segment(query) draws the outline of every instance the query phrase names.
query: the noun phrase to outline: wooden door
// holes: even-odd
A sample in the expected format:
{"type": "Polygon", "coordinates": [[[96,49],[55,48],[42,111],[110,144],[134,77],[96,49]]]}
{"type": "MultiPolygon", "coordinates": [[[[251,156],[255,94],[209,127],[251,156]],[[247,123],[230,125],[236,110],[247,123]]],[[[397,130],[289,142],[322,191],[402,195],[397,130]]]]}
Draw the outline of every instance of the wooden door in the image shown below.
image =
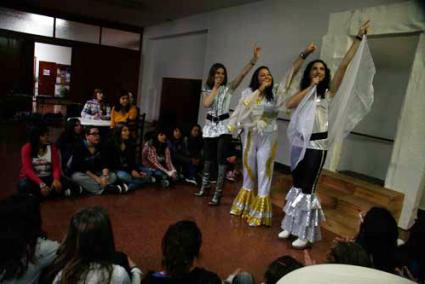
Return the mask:
{"type": "Polygon", "coordinates": [[[197,79],[187,79],[167,78],[163,78],[162,83],[162,87],[160,111],[160,115],[159,122],[161,126],[169,128],[175,126],[179,126],[186,130],[197,122],[202,81],[197,79]]]}
{"type": "Polygon", "coordinates": [[[41,61],[39,63],[38,92],[38,94],[41,95],[54,96],[57,72],[57,64],[53,62],[49,62],[41,61]]]}

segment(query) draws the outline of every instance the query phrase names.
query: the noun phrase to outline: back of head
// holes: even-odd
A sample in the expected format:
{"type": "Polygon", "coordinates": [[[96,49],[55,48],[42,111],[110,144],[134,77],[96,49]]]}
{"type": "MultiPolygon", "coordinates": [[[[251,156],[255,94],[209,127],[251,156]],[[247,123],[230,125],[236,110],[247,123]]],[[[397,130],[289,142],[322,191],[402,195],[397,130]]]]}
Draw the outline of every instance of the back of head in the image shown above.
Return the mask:
{"type": "Polygon", "coordinates": [[[59,271],[63,270],[61,279],[67,283],[75,283],[84,278],[89,271],[89,264],[94,263],[99,264],[99,269],[106,269],[110,278],[112,271],[112,263],[115,252],[115,248],[111,224],[106,210],[100,207],[93,207],[83,209],[74,214],[71,219],[67,235],[64,241],[58,250],[57,257],[49,270],[49,278],[52,279],[59,271]]]}
{"type": "Polygon", "coordinates": [[[162,251],[163,257],[162,262],[168,276],[171,278],[177,279],[183,277],[189,271],[192,266],[194,261],[199,255],[200,248],[202,243],[202,235],[198,227],[195,222],[184,220],[185,221],[180,221],[170,226],[162,239],[162,251]]]}
{"type": "Polygon", "coordinates": [[[0,280],[12,279],[20,277],[27,270],[29,262],[33,261],[36,246],[37,242],[37,238],[43,235],[41,227],[41,218],[39,204],[37,198],[31,195],[23,194],[16,194],[0,202],[0,280]]]}
{"type": "Polygon", "coordinates": [[[232,283],[233,284],[255,284],[255,280],[252,274],[248,272],[240,272],[233,278],[232,283]]]}
{"type": "Polygon", "coordinates": [[[266,284],[274,284],[278,282],[280,278],[281,278],[287,274],[299,268],[303,267],[303,264],[294,259],[293,257],[289,256],[282,256],[273,261],[268,267],[266,272],[265,275],[266,284]]]}
{"type": "Polygon", "coordinates": [[[345,264],[361,266],[366,267],[371,267],[371,262],[369,257],[365,250],[358,244],[353,242],[337,242],[337,244],[332,248],[327,257],[327,263],[345,264]]]}
{"type": "Polygon", "coordinates": [[[394,262],[395,252],[397,247],[398,231],[397,223],[391,214],[387,209],[378,207],[373,207],[366,214],[362,223],[358,234],[355,241],[360,244],[373,259],[373,266],[378,269],[389,272],[393,272],[394,268],[394,262]]]}

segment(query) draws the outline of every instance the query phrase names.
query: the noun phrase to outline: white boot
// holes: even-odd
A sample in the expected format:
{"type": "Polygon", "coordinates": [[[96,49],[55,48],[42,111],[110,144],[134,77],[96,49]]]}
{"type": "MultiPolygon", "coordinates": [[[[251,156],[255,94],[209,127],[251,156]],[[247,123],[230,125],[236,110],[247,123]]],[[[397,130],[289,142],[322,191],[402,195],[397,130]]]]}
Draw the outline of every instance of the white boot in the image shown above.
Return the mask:
{"type": "Polygon", "coordinates": [[[308,241],[307,240],[303,240],[299,238],[298,238],[293,242],[292,243],[292,247],[296,249],[303,249],[308,245],[308,241]]]}
{"type": "Polygon", "coordinates": [[[290,232],[286,230],[281,231],[278,235],[278,238],[281,239],[286,239],[290,236],[290,232]]]}

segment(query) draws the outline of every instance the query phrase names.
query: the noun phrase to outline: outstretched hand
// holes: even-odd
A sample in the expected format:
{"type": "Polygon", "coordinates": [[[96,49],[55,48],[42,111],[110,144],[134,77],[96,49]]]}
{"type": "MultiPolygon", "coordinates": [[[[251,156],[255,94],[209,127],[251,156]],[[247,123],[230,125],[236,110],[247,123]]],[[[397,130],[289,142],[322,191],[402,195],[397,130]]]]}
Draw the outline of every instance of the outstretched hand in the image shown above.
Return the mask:
{"type": "Polygon", "coordinates": [[[310,54],[314,52],[317,48],[317,47],[314,43],[310,43],[305,49],[305,53],[310,54]]]}
{"type": "Polygon", "coordinates": [[[367,34],[368,30],[370,26],[370,20],[367,20],[367,21],[363,23],[360,27],[357,35],[360,37],[361,37],[366,34],[367,34]]]}
{"type": "Polygon", "coordinates": [[[259,56],[260,58],[261,47],[259,47],[255,45],[254,46],[253,56],[255,60],[258,60],[259,56]]]}

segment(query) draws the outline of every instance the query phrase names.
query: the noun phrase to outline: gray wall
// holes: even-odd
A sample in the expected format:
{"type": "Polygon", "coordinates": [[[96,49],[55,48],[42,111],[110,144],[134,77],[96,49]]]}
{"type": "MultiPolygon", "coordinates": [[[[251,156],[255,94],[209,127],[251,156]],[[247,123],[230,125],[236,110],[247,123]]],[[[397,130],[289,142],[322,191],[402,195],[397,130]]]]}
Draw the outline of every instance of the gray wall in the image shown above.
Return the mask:
{"type": "MultiPolygon", "coordinates": [[[[152,118],[158,113],[158,109],[153,109],[149,103],[157,94],[151,90],[161,88],[158,84],[161,79],[154,79],[158,65],[158,58],[169,55],[153,52],[154,41],[159,37],[183,34],[207,30],[207,36],[202,78],[206,78],[209,67],[216,62],[221,62],[225,64],[228,70],[230,78],[236,76],[242,66],[248,62],[252,53],[252,47],[256,43],[262,47],[262,55],[257,65],[269,65],[276,82],[278,81],[290,65],[295,56],[310,42],[318,44],[320,49],[321,39],[327,32],[330,13],[401,2],[397,0],[349,0],[345,1],[329,0],[310,1],[306,0],[266,0],[250,4],[229,8],[182,19],[146,28],[144,32],[141,83],[140,105],[143,111],[155,113],[152,118]]],[[[288,152],[286,134],[287,122],[279,122],[279,144],[276,161],[288,164],[288,152]]],[[[242,83],[233,100],[233,106],[238,99],[240,91],[247,86],[251,73],[242,83]]],[[[184,68],[174,69],[174,77],[179,77],[189,71],[184,68]]],[[[205,109],[200,106],[199,117],[199,123],[203,126],[205,113],[205,109]]],[[[384,150],[385,159],[389,159],[388,154],[392,150],[384,150]]],[[[186,52],[190,54],[193,49],[199,50],[195,47],[190,47],[186,52]]],[[[310,59],[317,57],[321,50],[318,50],[310,59]]],[[[388,135],[385,133],[370,133],[376,135],[388,135]]],[[[381,176],[383,171],[371,174],[381,176]]],[[[364,165],[365,161],[355,162],[364,165]]],[[[394,121],[398,117],[393,113],[394,121]]],[[[374,127],[372,132],[380,127],[374,127]]],[[[371,151],[376,151],[372,147],[371,151]]]]}

